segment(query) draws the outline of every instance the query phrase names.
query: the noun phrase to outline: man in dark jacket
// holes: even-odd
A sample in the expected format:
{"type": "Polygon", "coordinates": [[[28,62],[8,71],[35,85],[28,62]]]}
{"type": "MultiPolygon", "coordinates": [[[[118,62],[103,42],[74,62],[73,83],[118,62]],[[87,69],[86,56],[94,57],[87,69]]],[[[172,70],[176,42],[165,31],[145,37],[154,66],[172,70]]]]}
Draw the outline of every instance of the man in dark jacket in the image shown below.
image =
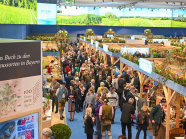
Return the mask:
{"type": "Polygon", "coordinates": [[[122,103],[121,104],[122,98],[122,94],[124,86],[126,83],[125,79],[124,81],[124,77],[125,76],[121,75],[118,80],[118,90],[119,104],[120,108],[123,106],[121,105],[122,103]]]}
{"type": "Polygon", "coordinates": [[[71,76],[71,72],[68,72],[68,76],[65,78],[67,90],[68,89],[69,91],[70,85],[71,80],[73,80],[73,76],[71,76]]]}
{"type": "Polygon", "coordinates": [[[127,125],[128,133],[128,139],[132,139],[131,125],[132,121],[133,120],[131,120],[135,111],[134,109],[133,102],[134,104],[134,99],[132,98],[130,98],[128,102],[129,103],[123,103],[122,110],[121,120],[122,128],[122,133],[125,137],[126,135],[126,127],[127,125]]]}
{"type": "Polygon", "coordinates": [[[153,132],[153,139],[157,139],[156,138],[158,134],[158,132],[162,122],[163,122],[165,118],[165,114],[163,109],[163,105],[167,102],[165,101],[167,100],[163,99],[160,101],[160,104],[154,106],[151,111],[150,114],[150,121],[152,122],[153,132]]]}
{"type": "Polygon", "coordinates": [[[138,75],[138,73],[135,73],[134,83],[133,83],[135,88],[139,91],[137,92],[140,92],[140,81],[138,75]]]}

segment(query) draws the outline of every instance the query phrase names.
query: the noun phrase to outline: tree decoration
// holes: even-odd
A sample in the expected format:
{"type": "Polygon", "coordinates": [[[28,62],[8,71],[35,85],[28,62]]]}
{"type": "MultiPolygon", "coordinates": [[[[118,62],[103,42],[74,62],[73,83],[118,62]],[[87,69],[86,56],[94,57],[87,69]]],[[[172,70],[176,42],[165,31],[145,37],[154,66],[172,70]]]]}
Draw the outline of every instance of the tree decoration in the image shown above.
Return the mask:
{"type": "Polygon", "coordinates": [[[63,52],[64,52],[67,45],[67,43],[70,39],[70,38],[67,31],[63,29],[64,30],[59,30],[55,35],[55,40],[57,44],[58,49],[60,53],[59,60],[60,62],[59,66],[60,64],[61,74],[62,72],[62,64],[61,66],[62,62],[61,60],[62,56],[63,52]]]}
{"type": "Polygon", "coordinates": [[[91,29],[87,29],[85,35],[85,37],[91,36],[95,35],[94,31],[91,29]]]}

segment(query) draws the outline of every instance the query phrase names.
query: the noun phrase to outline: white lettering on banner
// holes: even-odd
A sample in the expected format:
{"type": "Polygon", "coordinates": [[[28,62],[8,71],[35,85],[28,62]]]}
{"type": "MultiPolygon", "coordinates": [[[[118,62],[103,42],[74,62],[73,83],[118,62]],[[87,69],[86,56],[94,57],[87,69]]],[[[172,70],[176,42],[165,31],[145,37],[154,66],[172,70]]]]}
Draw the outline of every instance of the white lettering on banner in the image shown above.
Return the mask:
{"type": "Polygon", "coordinates": [[[152,73],[153,69],[153,62],[147,60],[143,58],[140,58],[139,61],[139,68],[144,71],[150,74],[152,73]]]}

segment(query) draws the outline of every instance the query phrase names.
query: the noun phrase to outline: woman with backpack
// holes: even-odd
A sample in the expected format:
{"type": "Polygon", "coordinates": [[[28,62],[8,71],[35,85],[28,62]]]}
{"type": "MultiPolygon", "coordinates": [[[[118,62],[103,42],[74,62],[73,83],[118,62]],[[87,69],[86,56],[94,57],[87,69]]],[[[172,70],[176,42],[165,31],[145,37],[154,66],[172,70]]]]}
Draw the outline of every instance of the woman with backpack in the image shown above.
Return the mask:
{"type": "Polygon", "coordinates": [[[147,133],[147,128],[149,124],[149,119],[148,110],[148,106],[145,106],[145,105],[141,108],[141,112],[140,110],[137,116],[137,127],[138,131],[136,135],[136,139],[139,139],[139,136],[142,129],[144,132],[144,139],[146,139],[147,133]]]}

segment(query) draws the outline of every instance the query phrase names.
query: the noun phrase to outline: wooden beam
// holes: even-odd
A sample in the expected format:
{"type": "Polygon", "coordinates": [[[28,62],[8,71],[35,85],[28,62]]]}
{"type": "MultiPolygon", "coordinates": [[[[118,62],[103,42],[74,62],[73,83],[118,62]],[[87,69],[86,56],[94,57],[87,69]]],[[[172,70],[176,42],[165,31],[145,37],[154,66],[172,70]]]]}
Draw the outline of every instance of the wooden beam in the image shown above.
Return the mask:
{"type": "Polygon", "coordinates": [[[176,113],[176,128],[179,128],[180,118],[180,101],[181,97],[180,94],[177,94],[177,100],[176,113]]]}
{"type": "MultiPolygon", "coordinates": [[[[169,139],[170,123],[170,104],[167,103],[166,117],[166,137],[164,138],[169,139]]],[[[167,101],[168,103],[171,97],[171,90],[172,89],[168,88],[167,97],[167,101]]]]}
{"type": "Polygon", "coordinates": [[[120,62],[120,75],[122,75],[124,63],[120,62]]]}
{"type": "Polygon", "coordinates": [[[166,102],[169,104],[170,104],[170,103],[175,96],[176,95],[178,94],[174,91],[172,95],[171,96],[170,100],[166,102]]]}
{"type": "MultiPolygon", "coordinates": [[[[114,57],[111,56],[111,63],[113,66],[114,62],[114,57]]],[[[111,75],[113,79],[113,69],[111,69],[111,75]]]]}
{"type": "Polygon", "coordinates": [[[147,82],[152,78],[148,77],[144,82],[144,85],[148,83],[147,82]]]}
{"type": "Polygon", "coordinates": [[[167,98],[168,94],[168,90],[166,86],[164,85],[163,84],[163,88],[166,100],[169,100],[167,98]]]}
{"type": "Polygon", "coordinates": [[[115,62],[111,65],[110,69],[111,68],[116,64],[117,64],[120,59],[119,57],[116,61],[113,61],[115,62]]]}

